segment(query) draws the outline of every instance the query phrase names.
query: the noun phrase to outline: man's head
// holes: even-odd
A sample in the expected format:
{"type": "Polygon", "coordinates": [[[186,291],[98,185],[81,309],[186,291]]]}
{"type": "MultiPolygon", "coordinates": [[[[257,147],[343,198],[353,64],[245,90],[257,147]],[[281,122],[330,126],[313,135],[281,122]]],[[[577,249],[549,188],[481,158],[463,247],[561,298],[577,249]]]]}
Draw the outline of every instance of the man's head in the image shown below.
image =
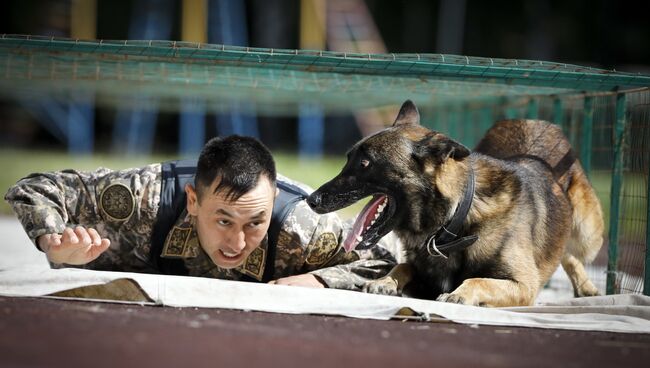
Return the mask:
{"type": "Polygon", "coordinates": [[[194,187],[187,185],[185,189],[187,196],[187,207],[189,214],[195,218],[195,227],[202,247],[216,265],[223,268],[233,268],[241,265],[252,251],[259,246],[266,235],[270,224],[276,190],[276,171],[274,161],[268,149],[254,138],[237,136],[212,138],[204,147],[199,157],[198,161],[194,187]]]}

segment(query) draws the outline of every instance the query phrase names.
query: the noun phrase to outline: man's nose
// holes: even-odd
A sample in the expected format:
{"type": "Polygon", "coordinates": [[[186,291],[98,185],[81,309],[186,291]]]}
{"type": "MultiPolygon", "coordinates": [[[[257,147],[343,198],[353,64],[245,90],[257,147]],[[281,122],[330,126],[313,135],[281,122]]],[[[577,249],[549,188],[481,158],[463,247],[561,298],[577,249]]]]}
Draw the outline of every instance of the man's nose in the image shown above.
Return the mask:
{"type": "Polygon", "coordinates": [[[233,233],[231,237],[229,237],[227,246],[233,251],[235,252],[239,252],[243,250],[245,248],[246,244],[245,238],[245,234],[243,230],[240,230],[234,233],[233,233]]]}

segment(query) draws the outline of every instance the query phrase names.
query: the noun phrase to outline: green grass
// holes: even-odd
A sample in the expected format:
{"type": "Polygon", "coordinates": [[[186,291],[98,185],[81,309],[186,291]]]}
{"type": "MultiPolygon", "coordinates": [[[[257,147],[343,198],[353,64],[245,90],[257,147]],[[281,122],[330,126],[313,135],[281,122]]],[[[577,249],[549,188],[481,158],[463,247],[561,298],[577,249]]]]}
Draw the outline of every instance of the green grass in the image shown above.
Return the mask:
{"type": "MultiPolygon", "coordinates": [[[[130,157],[100,154],[91,156],[72,156],[60,151],[16,150],[0,150],[0,189],[3,195],[9,187],[21,178],[33,172],[51,171],[72,168],[80,170],[92,170],[102,166],[114,169],[120,169],[178,158],[171,155],[165,155],[130,157]]],[[[304,183],[315,189],[335,176],[345,164],[345,156],[327,157],[317,160],[301,160],[297,155],[284,152],[274,152],[278,170],[282,174],[290,178],[304,183]]],[[[605,217],[606,229],[609,225],[609,211],[610,201],[609,197],[611,178],[611,173],[604,171],[597,171],[592,173],[591,180],[601,201],[605,217]]],[[[621,213],[625,213],[627,218],[634,218],[645,219],[646,213],[646,200],[624,196],[621,201],[621,213]]],[[[625,175],[623,184],[627,192],[634,192],[645,194],[645,182],[643,176],[633,175],[625,175]]],[[[339,211],[342,218],[350,218],[360,211],[365,201],[339,211]]],[[[6,202],[0,200],[0,214],[12,214],[11,210],[6,202]]],[[[620,232],[623,234],[633,231],[629,222],[622,222],[620,232]]]]}
{"type": "MultiPolygon", "coordinates": [[[[130,157],[102,154],[90,156],[73,156],[61,151],[13,150],[0,150],[0,187],[3,197],[9,187],[23,177],[35,172],[53,171],[72,168],[79,170],[93,170],[101,166],[113,169],[121,169],[139,166],[155,162],[176,159],[177,157],[170,155],[142,156],[130,157]]],[[[274,151],[278,172],[290,178],[304,183],[315,189],[335,176],[345,164],[345,157],[328,157],[318,160],[301,160],[294,154],[274,151]]],[[[363,203],[359,203],[338,212],[342,217],[347,218],[353,216],[361,210],[363,203]]],[[[0,201],[0,214],[12,214],[11,207],[4,201],[0,201]]]]}

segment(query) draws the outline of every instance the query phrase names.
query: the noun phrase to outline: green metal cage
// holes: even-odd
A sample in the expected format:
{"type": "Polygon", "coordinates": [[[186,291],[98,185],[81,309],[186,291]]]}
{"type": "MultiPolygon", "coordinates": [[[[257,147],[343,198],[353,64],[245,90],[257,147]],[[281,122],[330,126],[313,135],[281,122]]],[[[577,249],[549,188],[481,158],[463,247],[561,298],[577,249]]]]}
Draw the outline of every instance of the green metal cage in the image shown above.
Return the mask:
{"type": "Polygon", "coordinates": [[[300,104],[318,104],[326,114],[346,114],[361,110],[397,105],[409,98],[419,106],[425,124],[472,147],[494,122],[506,118],[527,118],[548,120],[560,125],[576,149],[602,203],[607,223],[606,250],[598,257],[589,271],[596,284],[600,278],[607,293],[650,293],[650,226],[648,222],[650,194],[649,177],[650,154],[650,76],[542,61],[517,60],[434,54],[362,54],[306,50],[267,49],[167,41],[95,40],[91,41],[34,36],[2,35],[0,39],[0,95],[6,99],[71,98],[80,94],[94,94],[96,103],[112,106],[127,106],[142,100],[134,97],[151,97],[164,101],[156,108],[178,110],[182,98],[193,97],[203,99],[209,111],[225,111],[236,101],[249,102],[259,115],[296,115],[300,104]]]}

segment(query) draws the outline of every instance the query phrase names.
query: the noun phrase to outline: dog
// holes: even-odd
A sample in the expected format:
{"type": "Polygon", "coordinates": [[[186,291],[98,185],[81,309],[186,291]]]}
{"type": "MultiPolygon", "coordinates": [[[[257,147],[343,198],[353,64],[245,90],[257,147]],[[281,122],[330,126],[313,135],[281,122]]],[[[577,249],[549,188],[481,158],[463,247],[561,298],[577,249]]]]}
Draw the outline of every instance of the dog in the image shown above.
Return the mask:
{"type": "Polygon", "coordinates": [[[399,295],[408,290],[414,296],[448,302],[480,306],[499,307],[532,305],[538,293],[561,263],[572,283],[575,296],[598,296],[598,291],[586,274],[583,263],[593,260],[602,245],[604,224],[600,203],[569,143],[558,126],[540,120],[508,120],[496,123],[486,134],[473,152],[448,136],[421,126],[418,109],[411,101],[405,101],[393,125],[356,143],[347,154],[347,162],[340,173],[309,196],[307,202],[318,214],[334,211],[368,197],[373,196],[357,218],[343,245],[346,250],[367,248],[392,230],[402,242],[406,262],[397,266],[385,277],[366,283],[363,288],[366,292],[399,295]]]}

